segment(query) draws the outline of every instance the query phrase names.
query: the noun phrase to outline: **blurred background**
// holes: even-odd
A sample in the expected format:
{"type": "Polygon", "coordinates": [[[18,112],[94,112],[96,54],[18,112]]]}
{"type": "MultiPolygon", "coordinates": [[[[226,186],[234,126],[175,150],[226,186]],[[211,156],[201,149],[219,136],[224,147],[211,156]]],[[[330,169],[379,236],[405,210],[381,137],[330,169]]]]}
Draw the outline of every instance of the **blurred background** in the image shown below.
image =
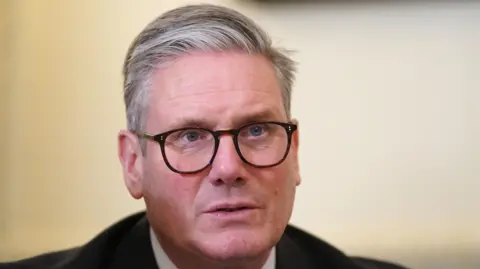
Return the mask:
{"type": "MultiPolygon", "coordinates": [[[[299,188],[292,223],[326,240],[351,255],[361,255],[393,260],[414,268],[480,268],[480,1],[310,1],[275,4],[252,1],[205,1],[235,8],[256,20],[269,32],[277,45],[295,50],[294,59],[299,62],[299,72],[293,95],[293,114],[300,122],[302,184],[299,188]]],[[[147,23],[166,10],[197,1],[150,0],[126,1],[0,0],[0,260],[15,259],[84,243],[108,226],[129,214],[143,209],[142,201],[133,201],[125,189],[116,152],[116,134],[125,124],[122,88],[121,67],[127,48],[134,37],[147,23]]]]}

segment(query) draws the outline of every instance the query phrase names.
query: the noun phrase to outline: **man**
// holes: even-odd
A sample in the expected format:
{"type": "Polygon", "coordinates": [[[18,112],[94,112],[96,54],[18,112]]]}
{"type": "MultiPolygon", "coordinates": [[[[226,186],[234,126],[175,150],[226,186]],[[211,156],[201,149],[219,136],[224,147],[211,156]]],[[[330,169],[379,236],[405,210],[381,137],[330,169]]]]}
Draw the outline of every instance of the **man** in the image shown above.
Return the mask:
{"type": "Polygon", "coordinates": [[[134,41],[129,50],[124,65],[124,95],[126,106],[128,130],[119,132],[118,153],[123,169],[124,180],[130,194],[136,199],[145,199],[146,211],[131,216],[117,223],[86,244],[77,248],[43,255],[3,265],[0,268],[101,269],[140,268],[144,269],[239,268],[261,269],[286,268],[340,268],[344,269],[375,268],[401,268],[396,265],[370,259],[348,257],[338,250],[317,238],[288,224],[292,211],[296,188],[300,183],[298,158],[299,134],[297,123],[290,115],[290,101],[295,68],[294,63],[285,53],[272,47],[270,39],[254,22],[235,11],[222,7],[210,5],[191,5],[169,11],[149,24],[134,41]]]}

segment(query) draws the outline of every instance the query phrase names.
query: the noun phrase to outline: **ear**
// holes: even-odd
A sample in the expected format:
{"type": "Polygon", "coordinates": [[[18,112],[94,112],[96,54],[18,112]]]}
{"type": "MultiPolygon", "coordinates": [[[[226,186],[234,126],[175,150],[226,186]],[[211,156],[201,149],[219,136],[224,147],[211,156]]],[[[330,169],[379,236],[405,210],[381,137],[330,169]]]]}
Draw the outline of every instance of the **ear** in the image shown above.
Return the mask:
{"type": "Polygon", "coordinates": [[[294,171],[297,176],[296,179],[296,186],[300,185],[301,181],[300,171],[299,160],[299,125],[298,120],[294,119],[291,120],[292,123],[297,125],[297,130],[293,133],[292,138],[292,142],[291,149],[293,154],[294,162],[294,171]]]}
{"type": "Polygon", "coordinates": [[[143,157],[141,149],[136,136],[130,132],[125,130],[119,131],[118,140],[118,156],[120,161],[123,168],[123,172],[124,182],[127,188],[130,193],[135,199],[139,199],[143,197],[142,185],[143,167],[143,157]]]}

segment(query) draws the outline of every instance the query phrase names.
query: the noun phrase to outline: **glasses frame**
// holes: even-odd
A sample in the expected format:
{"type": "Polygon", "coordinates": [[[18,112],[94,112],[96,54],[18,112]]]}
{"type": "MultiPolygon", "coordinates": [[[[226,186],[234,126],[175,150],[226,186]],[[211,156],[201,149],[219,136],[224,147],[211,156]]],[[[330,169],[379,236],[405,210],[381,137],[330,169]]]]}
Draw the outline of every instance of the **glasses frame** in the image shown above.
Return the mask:
{"type": "Polygon", "coordinates": [[[247,124],[235,129],[218,130],[214,131],[206,128],[196,127],[187,127],[175,129],[154,135],[146,133],[136,133],[137,136],[156,142],[160,145],[161,152],[165,163],[169,169],[176,173],[183,174],[194,174],[202,171],[212,164],[216,156],[220,143],[220,137],[224,135],[231,135],[232,137],[235,148],[238,155],[243,162],[257,168],[267,168],[277,166],[285,160],[290,150],[291,142],[293,133],[297,130],[297,125],[292,123],[279,122],[273,121],[265,121],[263,122],[255,122],[247,124]],[[170,164],[166,155],[165,147],[166,139],[170,134],[183,130],[200,130],[208,132],[214,137],[214,150],[210,161],[202,168],[192,171],[181,171],[176,169],[170,164]],[[249,126],[257,125],[260,124],[275,124],[283,127],[287,134],[287,146],[284,154],[278,162],[268,165],[257,165],[250,162],[245,158],[241,152],[238,140],[238,136],[241,130],[249,126]]]}

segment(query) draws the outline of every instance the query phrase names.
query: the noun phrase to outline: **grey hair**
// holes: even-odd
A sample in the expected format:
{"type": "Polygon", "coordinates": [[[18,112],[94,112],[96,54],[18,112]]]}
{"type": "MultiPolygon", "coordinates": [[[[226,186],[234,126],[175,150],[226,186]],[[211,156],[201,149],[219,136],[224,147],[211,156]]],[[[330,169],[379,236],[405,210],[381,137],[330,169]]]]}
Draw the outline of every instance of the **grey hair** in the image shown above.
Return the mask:
{"type": "Polygon", "coordinates": [[[273,48],[271,38],[253,21],[239,12],[226,7],[207,4],[198,4],[185,6],[168,11],[148,24],[134,40],[128,50],[123,68],[124,86],[124,101],[126,106],[127,122],[127,127],[130,131],[141,132],[145,128],[149,91],[152,75],[157,69],[178,57],[193,51],[208,51],[212,52],[232,50],[239,50],[249,54],[260,54],[266,57],[272,64],[276,72],[282,91],[282,96],[286,113],[290,118],[291,94],[296,69],[294,61],[287,56],[288,51],[281,49],[273,48]]]}

